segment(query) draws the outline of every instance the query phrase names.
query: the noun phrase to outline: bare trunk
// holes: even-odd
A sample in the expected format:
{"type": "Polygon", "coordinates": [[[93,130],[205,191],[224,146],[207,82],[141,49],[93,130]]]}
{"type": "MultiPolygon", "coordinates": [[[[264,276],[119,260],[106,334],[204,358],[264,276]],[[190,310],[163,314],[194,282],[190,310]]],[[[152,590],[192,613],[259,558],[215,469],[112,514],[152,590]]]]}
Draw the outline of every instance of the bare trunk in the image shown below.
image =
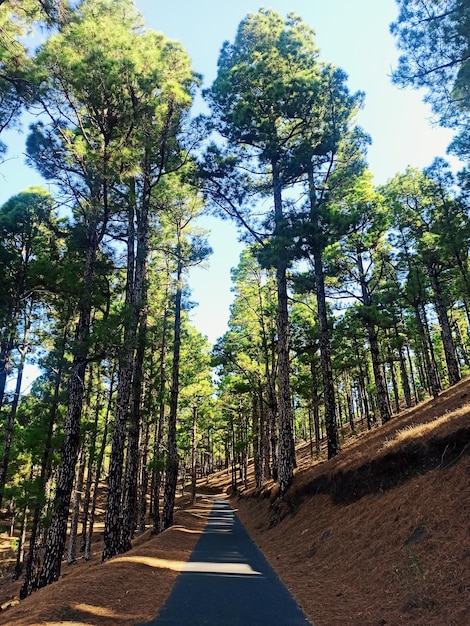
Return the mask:
{"type": "Polygon", "coordinates": [[[23,567],[24,561],[24,549],[26,538],[26,534],[28,515],[28,508],[26,504],[22,509],[21,523],[20,534],[18,542],[17,555],[13,579],[18,580],[21,575],[23,567]]]}
{"type": "Polygon", "coordinates": [[[320,250],[314,250],[314,269],[318,316],[321,371],[322,372],[325,424],[327,443],[328,458],[335,456],[340,450],[336,417],[336,408],[334,384],[331,356],[331,343],[328,322],[322,256],[320,250]]]}
{"type": "Polygon", "coordinates": [[[395,338],[397,342],[398,348],[400,371],[401,381],[405,400],[406,408],[410,408],[413,404],[412,400],[411,391],[406,365],[406,361],[404,353],[404,349],[402,344],[399,340],[400,338],[398,328],[396,323],[394,327],[395,334],[395,338]]]}
{"type": "Polygon", "coordinates": [[[0,409],[3,405],[3,403],[5,392],[7,378],[10,371],[10,359],[14,344],[14,333],[8,329],[5,329],[1,342],[0,351],[0,409]]]}
{"type": "Polygon", "coordinates": [[[258,392],[252,394],[252,423],[253,445],[253,458],[255,482],[256,488],[261,488],[262,484],[262,449],[260,431],[260,425],[261,419],[260,419],[262,396],[261,386],[259,384],[258,388],[258,392]]]}
{"type": "Polygon", "coordinates": [[[429,382],[428,386],[434,398],[438,397],[440,389],[440,385],[435,366],[429,354],[430,340],[427,333],[422,319],[420,310],[418,305],[415,305],[415,318],[421,342],[421,350],[424,361],[426,378],[429,382]]]}
{"type": "Polygon", "coordinates": [[[377,395],[377,402],[382,425],[391,419],[391,414],[386,384],[382,372],[377,328],[371,316],[369,310],[372,305],[372,298],[366,281],[361,251],[357,250],[357,260],[364,310],[364,324],[366,328],[369,342],[369,346],[371,355],[373,372],[377,395]]]}
{"type": "Polygon", "coordinates": [[[112,370],[110,378],[110,385],[107,406],[104,428],[103,432],[94,475],[93,493],[91,501],[91,507],[89,517],[89,522],[84,549],[84,558],[86,562],[91,558],[91,549],[94,527],[95,515],[98,493],[100,477],[107,444],[107,440],[109,420],[114,391],[114,370],[112,370]]]}
{"type": "Polygon", "coordinates": [[[130,549],[137,522],[137,487],[139,471],[139,456],[142,390],[143,382],[143,368],[147,330],[147,316],[145,308],[141,313],[138,342],[135,363],[135,368],[132,393],[132,406],[128,438],[128,445],[126,462],[125,485],[123,508],[122,546],[125,551],[130,549]]]}
{"type": "Polygon", "coordinates": [[[69,541],[67,555],[67,563],[70,564],[76,560],[76,547],[78,530],[80,507],[81,502],[84,477],[86,465],[86,443],[84,443],[81,455],[81,459],[77,476],[73,501],[71,520],[70,526],[69,541]]]}
{"type": "Polygon", "coordinates": [[[323,264],[323,249],[324,245],[321,239],[320,233],[318,209],[315,194],[315,186],[312,171],[309,167],[308,176],[311,226],[313,230],[313,237],[311,242],[313,250],[314,275],[318,317],[320,358],[322,375],[324,403],[328,458],[335,456],[340,450],[336,417],[336,407],[333,375],[331,357],[331,342],[328,321],[323,264]]]}
{"type": "Polygon", "coordinates": [[[190,500],[191,504],[194,504],[196,497],[196,487],[197,477],[196,473],[197,457],[197,408],[195,405],[193,408],[192,437],[191,456],[191,493],[190,500]]]}
{"type": "MultiPolygon", "coordinates": [[[[61,387],[64,362],[65,347],[67,342],[68,334],[68,325],[66,324],[60,346],[60,351],[58,357],[58,369],[55,376],[52,403],[48,415],[46,436],[44,446],[41,462],[41,471],[38,486],[38,490],[41,495],[44,491],[51,472],[52,439],[59,403],[59,395],[61,387]]],[[[19,593],[20,599],[24,599],[28,595],[37,587],[37,581],[39,562],[39,548],[37,538],[38,538],[41,513],[43,507],[40,496],[34,506],[33,517],[30,534],[28,556],[26,562],[25,574],[23,583],[19,593]]]]}
{"type": "Polygon", "coordinates": [[[167,529],[173,522],[174,504],[177,484],[179,461],[176,437],[176,428],[179,392],[179,375],[181,340],[181,314],[182,292],[183,287],[182,280],[183,265],[181,260],[178,261],[176,286],[173,349],[172,381],[170,399],[170,412],[168,422],[166,471],[165,482],[163,507],[161,525],[162,529],[167,529]]]}
{"type": "Polygon", "coordinates": [[[374,378],[377,394],[377,400],[379,412],[382,424],[388,422],[391,418],[389,403],[388,398],[388,393],[382,373],[381,366],[380,352],[378,338],[378,333],[374,323],[367,319],[366,318],[365,323],[368,336],[371,355],[374,378]]]}
{"type": "Polygon", "coordinates": [[[93,289],[98,238],[95,230],[91,235],[87,254],[84,278],[83,292],[79,307],[79,315],[74,346],[74,356],[69,381],[69,390],[68,409],[65,423],[61,465],[59,469],[54,500],[54,510],[48,534],[46,550],[41,570],[38,577],[38,587],[40,588],[58,580],[61,570],[61,563],[65,545],[70,502],[75,474],[75,470],[80,442],[80,431],[85,375],[87,363],[91,313],[91,296],[93,289]]]}
{"type": "Polygon", "coordinates": [[[19,349],[21,357],[17,372],[17,377],[15,389],[13,397],[13,401],[8,414],[4,428],[4,440],[2,461],[0,465],[0,506],[1,508],[7,478],[11,449],[13,441],[14,432],[16,417],[20,396],[26,356],[28,349],[26,345],[28,330],[26,328],[23,340],[24,345],[24,349],[19,349]]]}
{"type": "Polygon", "coordinates": [[[165,404],[166,378],[167,374],[166,370],[168,318],[169,312],[168,306],[169,286],[169,276],[167,276],[168,280],[165,296],[165,307],[163,315],[162,332],[162,337],[159,372],[158,407],[158,422],[156,426],[154,441],[154,468],[152,480],[152,497],[151,495],[153,522],[153,528],[152,533],[156,534],[160,532],[160,494],[162,478],[162,465],[161,450],[163,438],[163,433],[165,417],[165,404]]]}
{"type": "MultiPolygon", "coordinates": [[[[129,530],[130,507],[135,508],[136,488],[128,495],[132,502],[126,502],[126,492],[122,493],[124,454],[129,408],[136,365],[137,331],[142,309],[144,305],[146,264],[148,251],[148,214],[149,190],[144,188],[141,208],[136,206],[135,183],[133,180],[129,189],[130,196],[128,224],[128,243],[126,293],[126,306],[128,314],[124,334],[124,344],[119,364],[116,406],[109,471],[104,540],[103,561],[130,549],[129,530]],[[129,515],[125,523],[122,504],[129,515]],[[134,220],[136,215],[137,222],[137,244],[134,220]]],[[[131,426],[133,439],[130,443],[132,450],[127,451],[130,463],[134,463],[134,454],[138,453],[138,433],[140,425],[133,421],[131,426]]],[[[130,470],[128,486],[132,489],[131,484],[138,479],[133,466],[130,470]]],[[[139,414],[136,419],[141,419],[139,414]]]]}
{"type": "Polygon", "coordinates": [[[88,525],[90,517],[90,506],[92,494],[91,493],[92,487],[94,480],[96,445],[98,432],[99,419],[99,415],[101,407],[101,393],[99,390],[98,392],[94,409],[94,421],[92,429],[88,454],[87,475],[84,492],[84,496],[82,520],[82,526],[80,542],[80,552],[85,552],[88,525]]]}
{"type": "MultiPolygon", "coordinates": [[[[293,432],[293,418],[291,400],[290,377],[289,342],[288,296],[286,275],[287,267],[286,250],[279,249],[276,270],[277,294],[277,318],[278,352],[277,368],[278,376],[278,395],[279,443],[278,478],[280,496],[286,492],[292,480],[295,463],[295,450],[293,432]]],[[[283,233],[283,217],[281,187],[277,163],[272,162],[272,178],[275,213],[275,236],[281,241],[283,233]]]]}
{"type": "Polygon", "coordinates": [[[444,301],[441,287],[435,267],[430,264],[427,268],[433,292],[433,300],[438,317],[441,330],[441,334],[448,374],[449,384],[454,385],[461,379],[460,370],[446,307],[444,301]]]}

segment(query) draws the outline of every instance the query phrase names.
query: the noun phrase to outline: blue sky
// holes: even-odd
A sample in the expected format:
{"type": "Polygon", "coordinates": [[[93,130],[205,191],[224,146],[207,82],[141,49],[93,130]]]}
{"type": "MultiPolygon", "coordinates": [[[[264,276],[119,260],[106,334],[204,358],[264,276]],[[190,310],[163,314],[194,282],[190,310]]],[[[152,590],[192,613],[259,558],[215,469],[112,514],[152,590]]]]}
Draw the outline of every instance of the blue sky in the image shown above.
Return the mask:
{"type": "MultiPolygon", "coordinates": [[[[144,15],[147,26],[160,31],[170,38],[180,40],[190,55],[195,70],[204,76],[204,86],[209,86],[216,76],[218,55],[222,44],[225,40],[233,41],[239,23],[249,12],[257,12],[260,7],[272,8],[285,17],[290,11],[299,15],[316,31],[316,41],[321,51],[321,58],[342,68],[348,74],[350,91],[362,90],[366,93],[365,106],[359,117],[359,122],[371,136],[373,143],[369,150],[369,164],[376,183],[381,184],[409,165],[422,168],[429,165],[435,156],[444,155],[452,136],[449,131],[432,124],[430,111],[422,102],[423,94],[410,90],[402,90],[391,84],[390,75],[399,55],[388,26],[397,16],[396,0],[272,0],[263,4],[252,0],[171,0],[137,0],[137,7],[144,15]]],[[[235,228],[212,218],[208,223],[213,231],[211,242],[214,249],[209,270],[193,270],[191,276],[193,299],[200,303],[191,316],[197,327],[213,341],[225,331],[232,295],[230,291],[230,268],[237,264],[240,251],[235,228]]]]}
{"type": "MultiPolygon", "coordinates": [[[[435,156],[444,156],[452,134],[432,124],[430,111],[422,102],[422,94],[409,90],[401,90],[391,84],[390,74],[399,56],[388,28],[397,15],[396,0],[274,0],[264,3],[251,0],[136,0],[137,7],[143,14],[147,27],[163,32],[167,37],[181,41],[191,57],[194,70],[204,76],[204,86],[209,86],[216,75],[218,54],[224,40],[233,40],[238,25],[247,13],[257,12],[260,6],[274,9],[284,16],[291,12],[298,14],[316,31],[316,41],[321,51],[321,58],[342,68],[349,76],[349,86],[352,91],[360,90],[366,93],[365,109],[360,113],[359,122],[371,136],[373,143],[369,150],[369,164],[376,183],[381,184],[408,165],[422,168],[430,164],[435,156]]],[[[230,268],[237,264],[241,246],[237,241],[236,229],[228,223],[212,218],[204,222],[212,229],[211,244],[214,250],[209,270],[197,269],[191,272],[192,297],[200,306],[192,312],[192,318],[197,327],[213,341],[223,333],[226,327],[232,295],[230,291],[230,268]]],[[[34,171],[24,166],[22,155],[25,135],[9,132],[4,139],[9,146],[8,161],[0,166],[0,204],[12,195],[33,184],[41,184],[41,179],[34,171]]]]}

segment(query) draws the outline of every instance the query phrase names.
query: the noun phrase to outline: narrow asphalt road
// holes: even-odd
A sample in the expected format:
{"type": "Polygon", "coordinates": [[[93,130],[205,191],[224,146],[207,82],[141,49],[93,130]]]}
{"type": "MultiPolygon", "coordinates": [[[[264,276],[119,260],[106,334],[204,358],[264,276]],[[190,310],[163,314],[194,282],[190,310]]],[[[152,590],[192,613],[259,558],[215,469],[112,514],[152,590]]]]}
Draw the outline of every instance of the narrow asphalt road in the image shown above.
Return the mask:
{"type": "Polygon", "coordinates": [[[230,505],[223,499],[215,499],[206,527],[183,571],[179,576],[167,601],[155,619],[141,626],[295,626],[306,626],[310,624],[293,598],[247,533],[230,505]]]}

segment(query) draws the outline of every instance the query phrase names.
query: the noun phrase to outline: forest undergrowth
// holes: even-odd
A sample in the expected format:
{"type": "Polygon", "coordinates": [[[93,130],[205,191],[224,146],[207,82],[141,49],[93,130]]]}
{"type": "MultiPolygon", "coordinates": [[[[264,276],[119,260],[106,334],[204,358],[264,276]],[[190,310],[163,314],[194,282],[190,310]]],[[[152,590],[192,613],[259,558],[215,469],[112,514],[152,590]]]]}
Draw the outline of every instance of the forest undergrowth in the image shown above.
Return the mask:
{"type": "MultiPolygon", "coordinates": [[[[250,481],[230,497],[247,529],[315,626],[400,626],[407,623],[419,626],[463,626],[470,623],[470,416],[470,381],[468,377],[442,394],[396,416],[390,423],[370,431],[347,436],[339,455],[330,461],[312,456],[308,443],[297,448],[298,467],[292,485],[282,501],[278,500],[275,482],[256,490],[250,481]]],[[[20,583],[11,580],[13,565],[11,548],[6,532],[2,534],[0,548],[4,576],[0,588],[0,623],[12,626],[68,624],[102,626],[124,626],[151,619],[162,606],[175,581],[182,562],[187,560],[204,526],[211,503],[202,493],[229,493],[231,484],[231,474],[222,471],[199,483],[197,504],[190,507],[188,495],[180,498],[173,528],[153,537],[149,531],[135,539],[132,551],[101,565],[102,533],[98,534],[91,561],[64,566],[62,579],[21,602],[17,600],[20,583]]]]}

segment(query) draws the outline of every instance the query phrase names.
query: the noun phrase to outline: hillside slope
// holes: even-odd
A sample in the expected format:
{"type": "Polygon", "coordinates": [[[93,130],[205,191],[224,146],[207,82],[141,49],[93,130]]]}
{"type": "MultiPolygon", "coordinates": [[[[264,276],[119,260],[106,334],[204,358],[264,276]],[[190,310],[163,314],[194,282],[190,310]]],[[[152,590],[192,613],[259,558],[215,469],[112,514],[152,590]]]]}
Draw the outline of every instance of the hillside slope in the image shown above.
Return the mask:
{"type": "Polygon", "coordinates": [[[249,490],[237,499],[239,515],[252,536],[300,603],[314,626],[342,626],[346,624],[361,626],[465,626],[470,623],[470,420],[470,383],[468,379],[445,392],[436,400],[429,401],[396,417],[388,424],[349,442],[335,459],[300,469],[282,504],[276,500],[276,488],[272,486],[259,495],[249,490]]]}
{"type": "MultiPolygon", "coordinates": [[[[299,448],[299,465],[292,486],[281,503],[277,500],[277,485],[269,484],[258,494],[250,485],[231,500],[255,542],[259,545],[315,626],[401,626],[406,623],[421,626],[466,626],[470,620],[470,379],[466,379],[438,397],[401,414],[385,426],[346,440],[340,454],[331,461],[311,459],[309,445],[299,448]]],[[[6,576],[0,588],[0,625],[21,626],[64,624],[103,626],[125,626],[151,618],[165,601],[182,561],[187,559],[205,523],[208,504],[201,495],[196,508],[180,508],[175,527],[153,538],[149,531],[135,542],[133,550],[120,558],[100,565],[100,536],[91,562],[65,566],[62,580],[8,609],[20,586],[6,576]]],[[[231,478],[223,471],[199,487],[213,492],[227,490],[231,478]]]]}

